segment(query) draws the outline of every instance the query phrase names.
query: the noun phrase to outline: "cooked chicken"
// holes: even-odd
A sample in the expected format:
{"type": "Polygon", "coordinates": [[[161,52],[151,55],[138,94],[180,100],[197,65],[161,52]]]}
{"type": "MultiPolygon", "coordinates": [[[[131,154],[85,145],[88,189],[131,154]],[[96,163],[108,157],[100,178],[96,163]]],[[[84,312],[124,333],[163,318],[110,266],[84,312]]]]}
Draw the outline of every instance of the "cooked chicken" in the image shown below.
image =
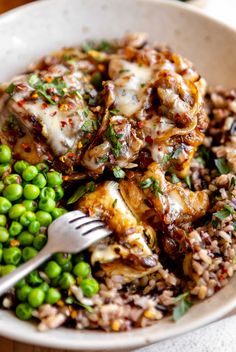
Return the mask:
{"type": "Polygon", "coordinates": [[[46,58],[34,69],[33,74],[27,74],[17,77],[9,84],[2,85],[1,108],[1,139],[13,146],[16,154],[35,163],[42,159],[54,160],[55,164],[67,173],[71,173],[86,170],[94,177],[102,173],[106,167],[111,169],[115,166],[130,168],[137,166],[136,162],[142,149],[149,149],[153,160],[157,162],[163,171],[172,168],[181,178],[187,174],[190,162],[197,147],[203,141],[203,133],[207,125],[207,118],[203,108],[204,82],[193,68],[191,63],[177,55],[165,50],[160,51],[146,44],[144,35],[135,35],[128,36],[109,49],[96,45],[92,47],[65,49],[46,58]]]}

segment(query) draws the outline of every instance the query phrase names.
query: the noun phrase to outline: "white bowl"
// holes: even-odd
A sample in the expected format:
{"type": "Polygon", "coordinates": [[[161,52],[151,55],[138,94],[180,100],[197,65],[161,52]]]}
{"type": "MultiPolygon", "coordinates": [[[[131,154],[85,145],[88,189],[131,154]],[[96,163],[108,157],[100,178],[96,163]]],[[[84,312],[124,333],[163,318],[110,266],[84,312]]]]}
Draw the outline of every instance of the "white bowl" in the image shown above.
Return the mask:
{"type": "MultiPolygon", "coordinates": [[[[222,84],[228,87],[236,86],[235,78],[236,66],[236,31],[204,15],[199,11],[173,1],[162,0],[158,1],[150,0],[143,1],[139,0],[45,0],[21,7],[4,15],[0,19],[0,41],[1,45],[0,56],[0,80],[4,81],[25,69],[29,63],[47,53],[65,46],[77,44],[89,38],[107,38],[120,37],[125,31],[144,31],[149,33],[151,40],[161,43],[167,43],[174,49],[193,61],[201,74],[212,84],[222,84]]],[[[0,334],[13,339],[30,343],[52,347],[81,350],[108,350],[129,349],[148,344],[186,332],[218,319],[236,307],[236,276],[234,276],[228,285],[212,297],[196,305],[181,319],[175,324],[168,317],[151,327],[120,333],[108,333],[96,331],[79,331],[62,328],[44,333],[38,332],[32,323],[19,321],[13,314],[7,311],[0,311],[0,334]]]]}

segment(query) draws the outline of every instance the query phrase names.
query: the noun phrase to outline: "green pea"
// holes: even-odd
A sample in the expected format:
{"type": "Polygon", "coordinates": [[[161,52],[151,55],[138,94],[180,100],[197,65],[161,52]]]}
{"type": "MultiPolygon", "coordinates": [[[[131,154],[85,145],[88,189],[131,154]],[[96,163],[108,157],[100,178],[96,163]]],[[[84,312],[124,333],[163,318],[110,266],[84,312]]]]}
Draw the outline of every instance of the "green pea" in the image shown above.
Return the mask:
{"type": "Polygon", "coordinates": [[[15,172],[21,175],[25,169],[29,166],[29,163],[23,160],[19,161],[18,161],[14,164],[14,168],[15,172]]]}
{"type": "Polygon", "coordinates": [[[2,192],[5,187],[5,185],[3,181],[1,179],[0,182],[0,192],[2,192]]]}
{"type": "Polygon", "coordinates": [[[24,180],[28,182],[32,180],[37,176],[38,172],[37,168],[35,166],[31,165],[29,166],[27,166],[25,170],[22,172],[22,176],[24,180]]]}
{"type": "Polygon", "coordinates": [[[54,200],[50,198],[41,198],[39,202],[39,209],[50,213],[53,209],[55,209],[56,204],[54,200]]]}
{"type": "Polygon", "coordinates": [[[62,184],[63,183],[62,174],[58,172],[54,171],[52,171],[47,173],[47,182],[50,187],[54,187],[62,184]]]}
{"type": "Polygon", "coordinates": [[[27,283],[33,286],[37,286],[43,282],[43,280],[39,275],[38,271],[36,270],[35,270],[31,272],[26,278],[27,283]]]}
{"type": "Polygon", "coordinates": [[[43,234],[40,234],[38,235],[34,238],[33,245],[35,249],[40,250],[43,248],[47,241],[47,237],[43,234]]]}
{"type": "Polygon", "coordinates": [[[53,218],[53,219],[57,219],[58,218],[62,215],[68,212],[67,211],[67,210],[63,208],[56,208],[52,210],[51,214],[53,218]]]}
{"type": "Polygon", "coordinates": [[[21,197],[23,193],[23,187],[21,185],[17,184],[10,184],[4,189],[3,193],[4,197],[5,197],[10,201],[15,201],[21,198],[21,197]]]}
{"type": "Polygon", "coordinates": [[[38,287],[43,290],[44,293],[46,294],[48,292],[49,288],[49,284],[46,282],[42,282],[44,283],[41,283],[38,287]]]}
{"type": "Polygon", "coordinates": [[[25,247],[22,252],[22,256],[24,261],[27,261],[31,259],[35,256],[37,255],[38,251],[32,247],[25,247]]]}
{"type": "Polygon", "coordinates": [[[33,180],[32,183],[37,186],[37,187],[41,189],[45,187],[47,183],[47,181],[43,174],[39,173],[33,180]]]}
{"type": "Polygon", "coordinates": [[[42,163],[38,163],[36,166],[36,167],[40,173],[41,172],[44,171],[42,172],[47,172],[49,169],[48,165],[46,163],[40,162],[42,163]]]}
{"type": "Polygon", "coordinates": [[[56,263],[58,262],[53,261],[49,261],[46,265],[44,270],[45,272],[48,277],[48,278],[52,279],[58,276],[59,274],[60,276],[61,271],[62,271],[60,266],[56,263]]]}
{"type": "Polygon", "coordinates": [[[9,238],[9,234],[8,230],[4,227],[0,227],[0,242],[6,242],[9,238]]]}
{"type": "Polygon", "coordinates": [[[35,220],[36,221],[31,222],[28,227],[28,231],[33,234],[37,234],[38,233],[40,229],[40,225],[39,221],[35,220]]]}
{"type": "Polygon", "coordinates": [[[24,197],[29,200],[34,200],[39,196],[40,192],[40,191],[39,187],[33,184],[26,184],[24,188],[23,193],[24,197]]]}
{"type": "Polygon", "coordinates": [[[45,187],[41,190],[40,194],[40,198],[48,198],[55,199],[56,195],[54,189],[50,187],[45,187]]]}
{"type": "Polygon", "coordinates": [[[72,258],[71,254],[65,253],[56,253],[53,257],[60,266],[62,266],[69,262],[70,262],[71,258],[72,258]]]}
{"type": "Polygon", "coordinates": [[[63,190],[62,186],[58,185],[59,186],[55,186],[54,189],[56,195],[55,200],[57,201],[63,198],[64,194],[64,190],[63,190]]]}
{"type": "Polygon", "coordinates": [[[25,207],[27,211],[30,211],[35,212],[37,209],[37,202],[32,200],[24,200],[22,203],[25,207]]]}
{"type": "Polygon", "coordinates": [[[30,233],[28,231],[24,231],[16,238],[20,241],[20,245],[24,247],[29,246],[33,243],[34,239],[34,236],[30,233]]]}
{"type": "Polygon", "coordinates": [[[1,265],[0,268],[0,275],[1,277],[7,275],[12,272],[12,271],[16,269],[16,266],[14,265],[1,265]]]}
{"type": "Polygon", "coordinates": [[[88,279],[83,279],[80,284],[80,286],[85,296],[89,297],[89,298],[95,295],[99,290],[99,285],[97,281],[95,279],[91,278],[86,278],[88,279]]]}
{"type": "Polygon", "coordinates": [[[20,223],[16,221],[12,221],[11,226],[10,224],[9,232],[10,236],[14,236],[12,237],[19,235],[21,232],[23,228],[23,227],[20,223]]]}
{"type": "Polygon", "coordinates": [[[19,303],[21,304],[17,305],[16,310],[16,314],[19,319],[24,321],[29,320],[32,316],[32,309],[28,303],[19,303]]]}
{"type": "Polygon", "coordinates": [[[20,222],[22,225],[27,227],[32,222],[36,220],[36,216],[35,213],[34,213],[30,211],[26,211],[20,218],[20,222]]]}
{"type": "Polygon", "coordinates": [[[11,166],[8,164],[1,164],[0,167],[0,176],[2,176],[6,174],[11,172],[11,166]]]}
{"type": "Polygon", "coordinates": [[[14,205],[13,205],[9,211],[9,215],[8,213],[10,219],[16,219],[20,217],[26,210],[25,206],[22,204],[16,204],[14,205]]]}
{"type": "Polygon", "coordinates": [[[39,221],[41,226],[43,226],[47,227],[52,221],[52,216],[48,213],[44,211],[39,211],[36,213],[36,217],[38,221],[39,221]]]}
{"type": "Polygon", "coordinates": [[[75,280],[73,276],[69,273],[67,272],[63,272],[59,280],[59,284],[62,289],[67,289],[71,287],[75,282],[75,280]]]}
{"type": "Polygon", "coordinates": [[[0,214],[6,214],[8,212],[12,205],[11,202],[7,199],[3,197],[0,197],[0,214]]]}
{"type": "Polygon", "coordinates": [[[4,184],[7,185],[13,184],[17,183],[15,184],[20,184],[22,182],[21,177],[17,174],[12,174],[5,176],[3,180],[4,184]]]}
{"type": "Polygon", "coordinates": [[[6,225],[7,221],[7,219],[5,215],[1,214],[0,217],[0,226],[4,227],[6,225]]]}
{"type": "Polygon", "coordinates": [[[25,302],[26,301],[28,296],[32,289],[29,285],[26,284],[24,285],[16,290],[16,295],[19,301],[25,302]]]}
{"type": "Polygon", "coordinates": [[[46,294],[46,302],[52,305],[56,303],[57,301],[61,299],[61,295],[60,293],[57,289],[53,288],[49,288],[49,289],[46,294]]]}
{"type": "Polygon", "coordinates": [[[73,273],[74,275],[82,278],[86,278],[91,272],[91,268],[89,264],[85,262],[81,261],[82,262],[77,263],[73,269],[73,273]]]}
{"type": "Polygon", "coordinates": [[[3,144],[1,145],[0,146],[0,163],[8,163],[10,162],[12,157],[12,153],[10,147],[4,144],[3,144]]]}
{"type": "Polygon", "coordinates": [[[28,296],[28,301],[31,306],[31,307],[36,308],[43,304],[45,298],[45,294],[43,290],[41,288],[37,287],[32,289],[28,296]]]}
{"type": "Polygon", "coordinates": [[[20,280],[19,280],[15,286],[16,288],[20,288],[24,286],[26,283],[25,279],[24,278],[20,280]]]}
{"type": "Polygon", "coordinates": [[[3,259],[6,264],[9,264],[16,265],[20,262],[21,256],[21,250],[17,247],[11,247],[9,248],[4,248],[3,251],[3,259]]]}

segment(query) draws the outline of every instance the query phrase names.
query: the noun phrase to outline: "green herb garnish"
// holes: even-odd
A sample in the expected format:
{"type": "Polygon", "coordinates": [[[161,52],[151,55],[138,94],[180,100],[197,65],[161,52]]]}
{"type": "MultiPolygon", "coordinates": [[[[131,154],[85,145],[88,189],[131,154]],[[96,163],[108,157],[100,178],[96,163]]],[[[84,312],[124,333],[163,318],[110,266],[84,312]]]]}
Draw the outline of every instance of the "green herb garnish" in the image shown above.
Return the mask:
{"type": "Polygon", "coordinates": [[[119,109],[112,109],[108,111],[113,115],[117,115],[119,113],[119,109]]]}
{"type": "Polygon", "coordinates": [[[192,185],[190,176],[189,175],[184,178],[185,182],[191,191],[192,188],[192,185]]]}
{"type": "Polygon", "coordinates": [[[122,170],[119,166],[115,166],[117,167],[114,167],[112,171],[113,171],[114,176],[119,179],[121,179],[125,178],[126,174],[125,174],[124,170],[122,170]]]}
{"type": "Polygon", "coordinates": [[[29,85],[40,95],[45,98],[45,100],[49,102],[50,104],[55,105],[56,103],[52,98],[50,94],[48,94],[48,89],[49,89],[53,88],[58,96],[64,96],[65,92],[64,91],[66,87],[66,83],[63,81],[61,77],[55,77],[50,84],[41,80],[38,75],[34,74],[33,74],[29,77],[28,81],[29,85]]]}
{"type": "Polygon", "coordinates": [[[116,205],[118,200],[116,199],[115,199],[112,205],[112,206],[114,209],[116,205]]]}
{"type": "Polygon", "coordinates": [[[11,94],[14,92],[16,85],[13,83],[11,83],[5,90],[6,93],[11,94]]]}
{"type": "Polygon", "coordinates": [[[226,204],[225,203],[224,208],[217,212],[213,213],[214,216],[221,220],[223,220],[229,216],[231,214],[235,213],[234,209],[230,206],[226,204]]]}
{"type": "Polygon", "coordinates": [[[141,189],[145,189],[152,188],[152,192],[154,193],[155,197],[158,197],[159,194],[163,194],[160,187],[159,181],[155,180],[155,178],[154,177],[150,177],[140,182],[140,187],[141,189]]]}
{"type": "Polygon", "coordinates": [[[180,179],[176,176],[177,175],[173,173],[171,177],[171,182],[174,184],[178,183],[179,181],[180,183],[180,179]]]}
{"type": "Polygon", "coordinates": [[[175,321],[179,320],[182,316],[186,314],[187,312],[191,307],[193,303],[189,300],[189,292],[187,292],[180,295],[175,298],[175,303],[179,303],[178,304],[173,310],[173,314],[172,317],[174,321],[175,321]]]}
{"type": "Polygon", "coordinates": [[[95,191],[96,187],[95,183],[92,181],[86,184],[87,185],[82,185],[78,187],[74,194],[70,197],[67,203],[68,204],[72,204],[79,200],[81,198],[87,193],[90,193],[95,191]]]}
{"type": "Polygon", "coordinates": [[[227,159],[221,158],[219,158],[214,160],[216,166],[220,174],[226,174],[230,172],[231,170],[226,160],[227,159]]]}
{"type": "Polygon", "coordinates": [[[81,129],[83,132],[87,132],[90,133],[97,130],[97,125],[96,121],[87,119],[82,126],[81,129]]]}
{"type": "Polygon", "coordinates": [[[114,129],[112,125],[110,124],[107,129],[106,133],[105,134],[109,141],[111,145],[112,149],[112,151],[115,157],[119,157],[121,153],[122,145],[119,140],[123,135],[121,134],[117,134],[114,129]]]}
{"type": "Polygon", "coordinates": [[[168,154],[163,157],[161,162],[161,166],[163,166],[171,160],[169,159],[177,159],[181,153],[184,149],[183,146],[178,147],[175,151],[174,151],[168,154]]]}

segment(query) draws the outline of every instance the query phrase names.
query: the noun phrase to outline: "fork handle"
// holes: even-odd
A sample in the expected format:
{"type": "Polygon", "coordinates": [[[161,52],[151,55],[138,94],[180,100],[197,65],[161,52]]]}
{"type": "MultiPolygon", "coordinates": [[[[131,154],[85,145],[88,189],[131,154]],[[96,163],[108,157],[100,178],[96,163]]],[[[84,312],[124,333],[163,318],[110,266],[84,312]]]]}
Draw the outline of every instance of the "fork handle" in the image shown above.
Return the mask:
{"type": "Polygon", "coordinates": [[[16,269],[7,275],[0,279],[0,296],[2,295],[12,287],[20,280],[26,276],[32,271],[42,264],[45,261],[52,255],[50,248],[46,245],[37,255],[25,263],[21,265],[16,269]]]}

